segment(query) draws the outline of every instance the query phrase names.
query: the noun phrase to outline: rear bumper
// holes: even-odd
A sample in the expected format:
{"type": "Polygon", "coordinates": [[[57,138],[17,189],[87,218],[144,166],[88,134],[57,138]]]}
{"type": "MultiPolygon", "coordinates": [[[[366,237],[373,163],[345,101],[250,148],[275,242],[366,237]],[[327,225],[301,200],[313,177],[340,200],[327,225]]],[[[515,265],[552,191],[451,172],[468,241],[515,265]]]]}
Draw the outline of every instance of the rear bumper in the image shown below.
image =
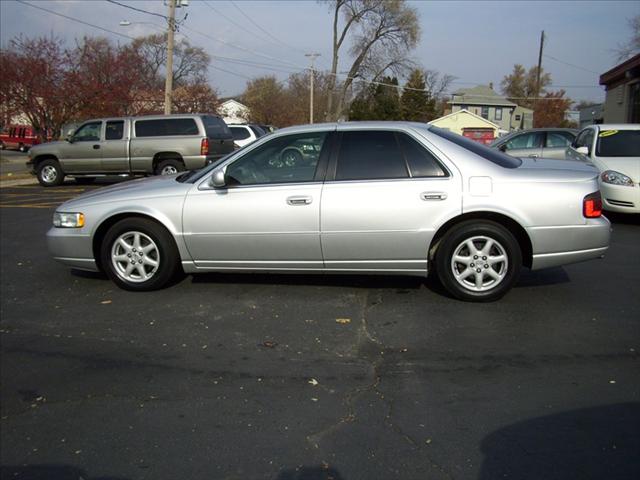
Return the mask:
{"type": "Polygon", "coordinates": [[[580,225],[544,227],[529,228],[527,231],[532,243],[532,270],[558,266],[602,257],[609,247],[611,231],[611,223],[604,217],[593,219],[588,219],[586,224],[580,225]]]}

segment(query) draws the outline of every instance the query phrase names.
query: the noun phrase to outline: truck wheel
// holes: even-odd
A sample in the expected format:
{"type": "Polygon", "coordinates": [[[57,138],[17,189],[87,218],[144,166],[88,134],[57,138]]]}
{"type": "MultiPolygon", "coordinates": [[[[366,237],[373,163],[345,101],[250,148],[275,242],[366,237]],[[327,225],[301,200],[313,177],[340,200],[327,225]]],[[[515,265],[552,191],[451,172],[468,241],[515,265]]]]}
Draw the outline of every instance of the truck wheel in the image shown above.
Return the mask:
{"type": "Polygon", "coordinates": [[[456,298],[467,301],[486,302],[499,299],[511,289],[518,279],[522,263],[522,255],[518,242],[506,228],[494,222],[473,220],[459,224],[451,229],[444,238],[436,253],[436,271],[443,286],[456,298]]]}
{"type": "Polygon", "coordinates": [[[36,174],[37,174],[37,178],[40,184],[45,187],[62,185],[65,176],[57,160],[49,159],[43,161],[38,164],[36,174]]]}
{"type": "Polygon", "coordinates": [[[160,162],[156,169],[156,175],[171,175],[185,170],[184,164],[181,161],[173,159],[168,159],[160,162]]]}
{"type": "Polygon", "coordinates": [[[140,218],[128,218],[118,222],[109,229],[102,243],[100,252],[102,264],[107,274],[120,288],[133,291],[149,291],[159,289],[167,285],[179,271],[179,254],[173,238],[162,226],[151,220],[140,218]]]}

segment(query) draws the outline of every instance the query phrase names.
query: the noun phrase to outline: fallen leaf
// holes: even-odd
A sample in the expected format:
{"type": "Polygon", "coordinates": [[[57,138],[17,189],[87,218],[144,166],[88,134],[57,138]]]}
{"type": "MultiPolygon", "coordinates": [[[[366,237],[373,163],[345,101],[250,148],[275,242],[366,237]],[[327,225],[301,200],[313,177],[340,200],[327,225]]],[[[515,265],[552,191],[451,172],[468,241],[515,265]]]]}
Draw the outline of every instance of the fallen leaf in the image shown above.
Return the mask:
{"type": "Polygon", "coordinates": [[[278,345],[277,344],[276,342],[267,340],[268,341],[264,341],[262,345],[265,347],[270,348],[274,348],[278,345]]]}
{"type": "Polygon", "coordinates": [[[100,302],[102,304],[110,304],[113,302],[110,300],[105,300],[100,302]]]}
{"type": "Polygon", "coordinates": [[[337,318],[336,321],[336,323],[343,324],[347,324],[351,322],[351,319],[347,318],[337,318]]]}
{"type": "Polygon", "coordinates": [[[307,382],[310,384],[314,386],[317,386],[319,383],[316,379],[312,378],[307,382]]]}

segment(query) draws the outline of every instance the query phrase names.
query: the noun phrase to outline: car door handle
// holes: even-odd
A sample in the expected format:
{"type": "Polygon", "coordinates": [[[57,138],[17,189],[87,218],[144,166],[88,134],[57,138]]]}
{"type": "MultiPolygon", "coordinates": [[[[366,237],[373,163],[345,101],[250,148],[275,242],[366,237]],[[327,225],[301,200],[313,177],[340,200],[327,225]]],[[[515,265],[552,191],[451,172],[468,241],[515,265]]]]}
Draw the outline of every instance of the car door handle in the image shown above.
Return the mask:
{"type": "Polygon", "coordinates": [[[93,144],[93,149],[98,150],[96,149],[100,149],[100,145],[96,145],[98,144],[94,145],[93,144]]]}
{"type": "Polygon", "coordinates": [[[537,158],[540,156],[537,154],[529,154],[528,157],[531,158],[537,158]]]}
{"type": "Polygon", "coordinates": [[[441,200],[445,200],[447,197],[447,193],[443,192],[424,192],[420,194],[421,199],[426,201],[441,200]]]}
{"type": "Polygon", "coordinates": [[[308,205],[312,203],[312,198],[308,196],[292,196],[287,198],[287,203],[290,205],[308,205]]]}

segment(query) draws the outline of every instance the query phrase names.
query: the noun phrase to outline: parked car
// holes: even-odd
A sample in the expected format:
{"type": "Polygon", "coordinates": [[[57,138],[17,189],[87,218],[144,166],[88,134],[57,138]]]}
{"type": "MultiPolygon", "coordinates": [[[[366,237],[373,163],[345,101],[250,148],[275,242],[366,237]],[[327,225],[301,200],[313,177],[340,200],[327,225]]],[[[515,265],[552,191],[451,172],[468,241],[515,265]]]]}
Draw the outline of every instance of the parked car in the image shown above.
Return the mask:
{"type": "Polygon", "coordinates": [[[566,148],[572,143],[577,134],[577,130],[573,129],[559,128],[541,128],[513,132],[495,140],[490,145],[491,148],[495,148],[515,157],[546,158],[565,159],[566,148]]]}
{"type": "Polygon", "coordinates": [[[271,134],[201,170],[113,186],[90,192],[59,206],[47,236],[49,248],[55,259],[74,268],[103,271],[121,288],[140,291],[162,288],[178,273],[245,271],[392,274],[425,276],[434,270],[449,293],[462,300],[487,301],[502,297],[516,282],[522,265],[536,270],[601,257],[609,246],[610,224],[601,214],[596,168],[583,162],[514,158],[450,132],[423,124],[393,122],[358,122],[290,127],[271,134]],[[317,154],[282,163],[283,152],[304,145],[319,146],[317,154]]]}
{"type": "Polygon", "coordinates": [[[72,175],[78,182],[93,181],[95,177],[109,175],[163,175],[176,173],[181,171],[201,168],[234,150],[233,135],[220,117],[207,114],[188,114],[96,119],[85,122],[65,141],[54,142],[33,147],[29,152],[28,166],[43,186],[54,186],[63,183],[65,175],[72,175]]]}
{"type": "MultiPolygon", "coordinates": [[[[24,152],[28,151],[32,146],[40,144],[41,141],[33,127],[26,125],[9,125],[0,132],[0,149],[15,149],[24,152]]],[[[47,135],[47,140],[51,140],[51,134],[47,135]]]]}
{"type": "Polygon", "coordinates": [[[581,130],[573,144],[567,149],[567,158],[586,161],[594,164],[601,173],[599,177],[599,187],[602,194],[604,209],[612,212],[633,213],[640,213],[640,124],[602,124],[591,125],[581,130]]]}
{"type": "Polygon", "coordinates": [[[243,147],[253,142],[267,133],[259,126],[254,124],[230,124],[229,127],[233,136],[235,144],[239,147],[243,147]]]}

